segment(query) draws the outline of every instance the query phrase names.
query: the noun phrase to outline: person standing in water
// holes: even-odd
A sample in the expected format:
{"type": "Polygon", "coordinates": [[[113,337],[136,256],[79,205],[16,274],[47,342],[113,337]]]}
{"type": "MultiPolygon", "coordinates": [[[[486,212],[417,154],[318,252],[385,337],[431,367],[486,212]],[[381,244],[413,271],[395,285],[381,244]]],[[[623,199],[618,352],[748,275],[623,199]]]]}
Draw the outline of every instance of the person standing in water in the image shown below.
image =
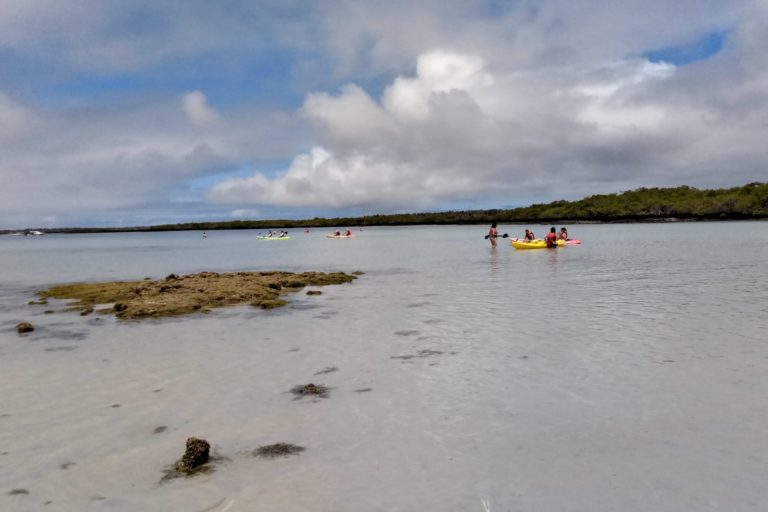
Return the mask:
{"type": "Polygon", "coordinates": [[[553,248],[557,247],[557,235],[556,228],[552,226],[550,232],[546,235],[545,239],[546,245],[549,248],[553,248]]]}
{"type": "Polygon", "coordinates": [[[494,249],[497,245],[497,239],[498,235],[497,228],[497,223],[493,222],[489,230],[488,236],[491,243],[491,245],[494,249]]]}

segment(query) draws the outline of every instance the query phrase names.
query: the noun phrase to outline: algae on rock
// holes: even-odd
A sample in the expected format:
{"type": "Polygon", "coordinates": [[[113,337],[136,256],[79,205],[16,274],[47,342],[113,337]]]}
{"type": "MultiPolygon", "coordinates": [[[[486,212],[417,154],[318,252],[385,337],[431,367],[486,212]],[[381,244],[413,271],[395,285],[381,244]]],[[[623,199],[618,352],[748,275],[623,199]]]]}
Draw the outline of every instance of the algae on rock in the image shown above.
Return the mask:
{"type": "MultiPolygon", "coordinates": [[[[287,302],[279,298],[284,293],[295,292],[307,286],[319,286],[349,283],[357,277],[340,272],[331,273],[313,272],[296,273],[268,271],[264,272],[234,272],[228,273],[206,272],[179,276],[173,273],[160,280],[125,281],[93,283],[83,283],[55,286],[37,293],[44,300],[49,298],[64,299],[77,299],[70,307],[84,314],[92,312],[97,305],[112,304],[111,309],[105,309],[121,319],[159,318],[207,311],[211,308],[248,304],[265,310],[283,306],[287,302]]],[[[101,307],[97,312],[105,312],[101,307]]]]}

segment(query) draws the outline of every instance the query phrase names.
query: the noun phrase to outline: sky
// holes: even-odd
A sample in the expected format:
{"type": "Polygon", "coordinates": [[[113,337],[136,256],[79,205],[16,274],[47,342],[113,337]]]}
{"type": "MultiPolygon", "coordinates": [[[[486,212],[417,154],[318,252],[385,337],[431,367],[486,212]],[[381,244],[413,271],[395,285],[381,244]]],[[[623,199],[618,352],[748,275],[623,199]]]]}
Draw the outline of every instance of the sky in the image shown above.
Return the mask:
{"type": "Polygon", "coordinates": [[[578,0],[388,0],[253,0],[131,0],[0,0],[0,228],[144,225],[181,222],[289,218],[480,208],[504,208],[646,187],[688,185],[703,188],[732,187],[768,178],[768,0],[578,0]]]}

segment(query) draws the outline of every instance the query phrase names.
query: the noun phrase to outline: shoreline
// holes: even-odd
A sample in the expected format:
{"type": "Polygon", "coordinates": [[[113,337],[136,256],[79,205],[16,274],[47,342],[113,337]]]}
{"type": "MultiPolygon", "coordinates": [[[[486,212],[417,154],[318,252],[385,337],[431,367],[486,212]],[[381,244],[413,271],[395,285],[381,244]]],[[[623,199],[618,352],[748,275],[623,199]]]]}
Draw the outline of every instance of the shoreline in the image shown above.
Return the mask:
{"type": "MultiPolygon", "coordinates": [[[[109,233],[133,233],[191,231],[264,230],[285,228],[290,229],[329,229],[343,225],[352,228],[431,226],[484,226],[494,221],[460,222],[433,222],[360,224],[339,222],[335,224],[305,224],[300,221],[253,221],[257,222],[275,222],[265,226],[237,225],[214,227],[207,226],[205,222],[195,223],[191,227],[185,224],[175,225],[179,227],[151,226],[121,227],[113,228],[108,227],[40,228],[34,229],[45,234],[86,234],[109,233]]],[[[605,219],[601,220],[589,219],[572,220],[568,219],[540,219],[530,220],[496,221],[503,225],[538,225],[633,224],[701,223],[706,222],[768,222],[768,217],[741,217],[715,218],[695,217],[689,218],[666,217],[656,218],[605,219]]],[[[24,236],[20,231],[33,231],[29,229],[0,229],[0,236],[24,236]]]]}

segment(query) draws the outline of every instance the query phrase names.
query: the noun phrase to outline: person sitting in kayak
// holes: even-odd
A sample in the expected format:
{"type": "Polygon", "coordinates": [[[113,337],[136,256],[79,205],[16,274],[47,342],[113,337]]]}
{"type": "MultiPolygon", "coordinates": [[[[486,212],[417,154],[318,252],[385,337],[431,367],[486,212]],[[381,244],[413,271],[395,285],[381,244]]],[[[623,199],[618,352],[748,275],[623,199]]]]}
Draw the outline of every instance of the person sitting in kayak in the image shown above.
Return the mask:
{"type": "Polygon", "coordinates": [[[352,232],[347,228],[344,234],[344,236],[350,237],[351,235],[352,237],[352,232]]]}
{"type": "Polygon", "coordinates": [[[562,227],[558,236],[558,239],[567,241],[568,239],[568,233],[566,228],[564,227],[562,227]]]}
{"type": "Polygon", "coordinates": [[[552,227],[550,231],[546,236],[545,238],[546,246],[549,248],[553,248],[557,247],[557,235],[556,228],[552,227]]]}
{"type": "Polygon", "coordinates": [[[524,240],[527,241],[533,241],[535,238],[535,236],[533,232],[527,229],[525,231],[525,235],[524,240]]]}
{"type": "Polygon", "coordinates": [[[341,235],[340,231],[336,231],[334,234],[334,236],[341,236],[341,235]]]}
{"type": "Polygon", "coordinates": [[[498,235],[497,228],[497,223],[493,222],[489,230],[488,237],[491,243],[491,245],[494,249],[497,245],[497,239],[498,235]]]}

